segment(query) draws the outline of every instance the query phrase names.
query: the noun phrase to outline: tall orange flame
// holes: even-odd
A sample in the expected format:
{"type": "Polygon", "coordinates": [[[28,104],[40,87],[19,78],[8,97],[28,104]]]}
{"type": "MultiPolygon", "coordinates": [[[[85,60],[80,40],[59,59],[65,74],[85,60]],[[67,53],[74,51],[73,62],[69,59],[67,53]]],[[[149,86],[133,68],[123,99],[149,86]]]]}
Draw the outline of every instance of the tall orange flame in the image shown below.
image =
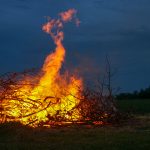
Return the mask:
{"type": "Polygon", "coordinates": [[[50,20],[45,24],[43,25],[42,29],[51,36],[55,43],[56,47],[55,51],[47,56],[44,63],[40,77],[37,76],[25,78],[25,79],[19,82],[22,86],[15,90],[11,97],[9,96],[9,100],[6,100],[2,103],[5,110],[5,114],[24,124],[29,124],[34,127],[34,126],[38,126],[41,122],[50,121],[50,118],[55,118],[56,114],[62,118],[66,121],[76,121],[81,117],[78,109],[75,108],[80,101],[79,99],[81,96],[78,88],[82,88],[82,80],[74,76],[69,77],[67,74],[60,74],[60,70],[65,57],[65,49],[62,43],[64,36],[62,29],[65,23],[72,20],[75,16],[77,11],[74,9],[70,9],[67,11],[59,14],[59,19],[54,19],[50,20]],[[38,77],[38,81],[36,85],[32,85],[32,84],[38,77]],[[20,97],[21,101],[14,99],[14,97],[20,97]]]}

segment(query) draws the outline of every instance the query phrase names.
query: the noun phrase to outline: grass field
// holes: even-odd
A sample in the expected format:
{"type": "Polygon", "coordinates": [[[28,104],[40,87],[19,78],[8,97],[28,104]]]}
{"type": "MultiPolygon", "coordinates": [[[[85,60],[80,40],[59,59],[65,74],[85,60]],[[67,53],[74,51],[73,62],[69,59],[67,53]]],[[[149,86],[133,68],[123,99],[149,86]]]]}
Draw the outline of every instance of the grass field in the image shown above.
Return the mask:
{"type": "Polygon", "coordinates": [[[119,110],[123,112],[128,112],[133,114],[142,115],[150,114],[150,100],[144,99],[143,99],[127,100],[129,99],[125,100],[118,100],[117,103],[119,110]]]}
{"type": "Polygon", "coordinates": [[[76,126],[68,128],[64,127],[65,128],[53,129],[33,129],[25,127],[15,123],[11,124],[0,125],[0,150],[150,150],[150,110],[148,109],[150,106],[150,101],[142,100],[133,100],[135,101],[127,100],[123,100],[118,102],[117,102],[120,109],[124,112],[134,112],[134,118],[120,125],[115,126],[95,127],[90,128],[87,126],[78,127],[76,126]]]}

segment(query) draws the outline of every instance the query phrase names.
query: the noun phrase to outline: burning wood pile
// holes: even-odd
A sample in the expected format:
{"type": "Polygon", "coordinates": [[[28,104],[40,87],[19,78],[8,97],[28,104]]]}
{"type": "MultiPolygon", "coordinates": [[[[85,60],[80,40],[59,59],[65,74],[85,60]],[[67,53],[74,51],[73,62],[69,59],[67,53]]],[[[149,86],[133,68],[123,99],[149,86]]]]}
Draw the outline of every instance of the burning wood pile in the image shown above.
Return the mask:
{"type": "Polygon", "coordinates": [[[61,68],[65,57],[65,49],[62,43],[64,36],[62,30],[65,23],[73,20],[79,26],[79,21],[76,17],[76,9],[69,9],[68,11],[60,13],[58,19],[49,19],[47,23],[43,25],[43,30],[51,36],[55,43],[56,47],[55,51],[47,56],[41,70],[35,73],[33,71],[29,71],[20,73],[10,73],[0,77],[0,122],[17,121],[23,124],[28,125],[33,127],[44,126],[46,125],[49,126],[61,125],[69,123],[83,123],[102,124],[105,122],[115,114],[116,110],[111,93],[110,89],[108,87],[109,94],[104,96],[103,91],[103,85],[100,91],[94,91],[83,88],[83,79],[74,75],[70,75],[67,71],[64,73],[60,73],[61,68]]]}

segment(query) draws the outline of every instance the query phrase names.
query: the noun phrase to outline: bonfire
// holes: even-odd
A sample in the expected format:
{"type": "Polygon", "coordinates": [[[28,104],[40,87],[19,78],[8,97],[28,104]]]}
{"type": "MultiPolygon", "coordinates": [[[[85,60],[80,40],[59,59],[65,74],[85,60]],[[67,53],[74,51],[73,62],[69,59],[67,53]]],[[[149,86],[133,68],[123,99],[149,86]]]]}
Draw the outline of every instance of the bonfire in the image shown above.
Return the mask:
{"type": "Polygon", "coordinates": [[[77,11],[74,9],[70,9],[67,11],[63,12],[58,15],[58,19],[51,19],[49,18],[47,23],[43,25],[42,30],[51,36],[56,46],[55,50],[47,56],[41,69],[35,74],[30,74],[25,72],[21,73],[11,73],[6,75],[0,79],[0,122],[16,121],[21,123],[27,125],[34,127],[43,126],[61,125],[69,123],[84,123],[91,122],[94,124],[103,124],[104,120],[106,120],[113,111],[114,113],[114,107],[112,99],[109,94],[109,100],[111,99],[111,104],[106,101],[108,97],[104,96],[99,93],[95,92],[91,92],[84,89],[83,82],[83,78],[76,75],[70,75],[69,71],[62,72],[60,71],[64,61],[66,51],[64,47],[62,42],[64,38],[64,32],[62,31],[64,26],[67,22],[74,21],[78,26],[80,22],[76,15],[77,11]],[[105,109],[108,107],[109,105],[109,109],[105,109]]]}

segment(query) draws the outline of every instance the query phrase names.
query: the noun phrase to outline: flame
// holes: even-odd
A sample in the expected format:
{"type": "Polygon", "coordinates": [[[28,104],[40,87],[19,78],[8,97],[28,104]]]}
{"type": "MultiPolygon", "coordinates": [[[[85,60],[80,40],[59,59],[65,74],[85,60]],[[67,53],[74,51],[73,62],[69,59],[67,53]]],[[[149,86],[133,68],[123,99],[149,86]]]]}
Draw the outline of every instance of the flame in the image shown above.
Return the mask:
{"type": "Polygon", "coordinates": [[[61,20],[65,22],[71,21],[74,15],[74,13],[75,15],[77,11],[74,9],[69,9],[68,11],[60,13],[59,15],[61,16],[61,20]]]}
{"type": "Polygon", "coordinates": [[[75,16],[77,12],[75,9],[69,9],[68,11],[60,13],[58,19],[50,19],[47,23],[43,25],[42,30],[51,36],[56,46],[55,51],[47,56],[44,62],[43,66],[39,75],[35,76],[26,77],[22,80],[18,82],[20,88],[16,88],[13,84],[12,89],[15,89],[11,95],[7,95],[5,99],[2,104],[6,115],[14,121],[19,121],[23,124],[28,124],[34,127],[38,126],[42,122],[50,121],[52,117],[55,121],[55,119],[59,121],[59,117],[60,118],[66,121],[75,121],[79,120],[81,116],[78,109],[75,108],[79,104],[81,95],[80,96],[79,88],[82,88],[82,79],[78,78],[74,75],[70,77],[67,72],[63,74],[60,73],[60,70],[64,61],[66,51],[62,43],[64,38],[64,34],[62,30],[65,23],[74,19],[75,17],[75,22],[79,20],[75,16]],[[17,100],[15,99],[17,96],[17,100]]]}

